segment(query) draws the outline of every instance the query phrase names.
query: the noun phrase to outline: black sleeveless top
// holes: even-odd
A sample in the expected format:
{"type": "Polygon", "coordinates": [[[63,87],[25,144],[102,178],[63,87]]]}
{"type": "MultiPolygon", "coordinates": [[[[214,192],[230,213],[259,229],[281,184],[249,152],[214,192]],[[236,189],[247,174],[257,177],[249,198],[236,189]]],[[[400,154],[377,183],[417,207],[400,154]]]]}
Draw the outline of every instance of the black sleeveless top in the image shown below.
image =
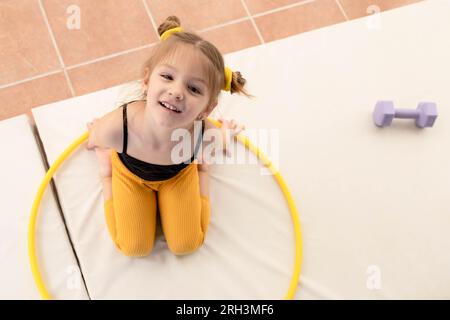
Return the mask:
{"type": "Polygon", "coordinates": [[[128,136],[127,125],[127,103],[123,107],[123,132],[124,134],[123,149],[122,153],[118,153],[118,155],[123,164],[133,173],[144,180],[153,181],[167,180],[173,177],[192,162],[194,161],[201,143],[204,130],[205,122],[202,120],[202,131],[198,138],[193,155],[190,159],[178,164],[168,165],[152,164],[132,157],[126,153],[128,136]]]}

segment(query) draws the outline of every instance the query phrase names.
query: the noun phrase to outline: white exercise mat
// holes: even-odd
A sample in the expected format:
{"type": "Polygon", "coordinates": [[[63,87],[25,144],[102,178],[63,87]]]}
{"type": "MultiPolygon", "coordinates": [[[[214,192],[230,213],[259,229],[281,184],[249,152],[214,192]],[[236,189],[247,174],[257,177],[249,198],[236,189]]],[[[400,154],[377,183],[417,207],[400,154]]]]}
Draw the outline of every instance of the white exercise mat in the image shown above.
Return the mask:
{"type": "MultiPolygon", "coordinates": [[[[55,177],[60,199],[69,229],[75,240],[75,248],[78,254],[91,298],[98,299],[124,298],[129,299],[217,299],[246,298],[275,299],[283,297],[289,285],[294,256],[292,227],[287,207],[272,177],[261,173],[266,173],[256,160],[245,165],[219,165],[211,167],[211,223],[204,246],[191,256],[175,257],[168,249],[162,237],[158,237],[154,250],[147,258],[130,258],[122,255],[115,248],[106,228],[98,169],[94,152],[86,151],[83,145],[61,167],[55,177]]],[[[34,109],[33,113],[50,162],[54,161],[68,144],[84,132],[86,122],[116,107],[120,98],[120,93],[128,86],[121,86],[34,109]]],[[[243,146],[237,145],[241,153],[246,151],[243,146]]]]}
{"type": "MultiPolygon", "coordinates": [[[[32,276],[28,255],[28,247],[27,240],[29,219],[32,205],[39,186],[46,172],[37,143],[27,116],[22,115],[0,122],[0,146],[2,153],[0,160],[0,192],[1,196],[0,223],[0,299],[41,299],[32,276]]],[[[37,221],[36,244],[36,251],[40,262],[42,277],[47,288],[55,299],[86,299],[87,295],[84,287],[79,269],[51,188],[49,188],[44,194],[37,221]]]]}

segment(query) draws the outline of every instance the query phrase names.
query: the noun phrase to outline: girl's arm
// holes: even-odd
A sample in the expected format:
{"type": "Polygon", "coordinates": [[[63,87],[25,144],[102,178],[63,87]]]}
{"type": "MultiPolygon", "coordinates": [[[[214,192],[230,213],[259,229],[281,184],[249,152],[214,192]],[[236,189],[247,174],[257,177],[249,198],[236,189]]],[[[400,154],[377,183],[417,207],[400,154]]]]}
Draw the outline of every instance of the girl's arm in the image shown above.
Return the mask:
{"type": "Polygon", "coordinates": [[[198,168],[199,179],[200,189],[200,194],[205,197],[209,198],[209,177],[207,165],[202,163],[203,164],[198,164],[197,168],[198,168]]]}
{"type": "Polygon", "coordinates": [[[120,152],[121,144],[121,138],[123,134],[121,124],[121,118],[118,113],[116,109],[100,118],[101,119],[96,118],[92,121],[87,124],[89,132],[89,136],[88,140],[86,144],[86,149],[91,150],[95,148],[107,149],[112,148],[120,152]]]}
{"type": "MultiPolygon", "coordinates": [[[[230,121],[220,118],[218,120],[222,125],[221,129],[221,134],[222,144],[216,144],[214,149],[214,153],[222,152],[227,153],[227,148],[232,138],[243,130],[245,130],[245,126],[237,124],[234,119],[230,121]]],[[[209,168],[208,160],[210,155],[202,154],[197,167],[199,175],[200,193],[203,196],[209,197],[209,176],[208,172],[209,168]]],[[[215,125],[208,121],[206,121],[205,126],[205,130],[212,129],[217,129],[215,125]]],[[[201,150],[205,150],[204,146],[201,150]]]]}

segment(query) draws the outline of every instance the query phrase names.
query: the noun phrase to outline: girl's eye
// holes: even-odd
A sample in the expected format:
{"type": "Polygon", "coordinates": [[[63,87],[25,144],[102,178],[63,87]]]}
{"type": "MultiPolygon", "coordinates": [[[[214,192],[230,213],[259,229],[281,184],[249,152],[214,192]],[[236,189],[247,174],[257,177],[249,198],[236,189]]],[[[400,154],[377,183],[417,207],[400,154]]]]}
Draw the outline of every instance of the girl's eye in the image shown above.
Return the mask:
{"type": "MultiPolygon", "coordinates": [[[[199,90],[195,87],[191,87],[191,90],[196,93],[199,94],[201,94],[200,90],[199,90]]],[[[172,76],[170,75],[165,74],[161,74],[162,77],[166,79],[172,78],[172,76]]]]}
{"type": "Polygon", "coordinates": [[[193,90],[192,91],[195,92],[196,91],[196,93],[200,94],[201,92],[196,87],[191,87],[193,90]],[[194,91],[194,90],[196,90],[194,91]]]}

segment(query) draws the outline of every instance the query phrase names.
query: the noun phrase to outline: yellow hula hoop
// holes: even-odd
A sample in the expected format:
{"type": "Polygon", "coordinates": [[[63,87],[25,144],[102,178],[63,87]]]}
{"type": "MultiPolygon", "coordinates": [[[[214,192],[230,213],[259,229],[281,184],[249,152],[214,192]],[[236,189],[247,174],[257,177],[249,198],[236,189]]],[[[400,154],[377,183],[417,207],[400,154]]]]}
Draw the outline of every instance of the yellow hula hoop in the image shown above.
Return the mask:
{"type": "MultiPolygon", "coordinates": [[[[90,132],[86,132],[72,143],[59,157],[49,169],[40,185],[32,206],[28,229],[28,249],[29,261],[32,273],[39,292],[42,299],[48,300],[52,297],[47,290],[41,276],[36,251],[35,239],[36,223],[38,211],[42,197],[47,186],[56,171],[59,167],[74,150],[87,140],[90,132]]],[[[294,268],[290,284],[284,299],[293,299],[298,283],[300,272],[302,257],[302,245],[300,225],[298,218],[298,213],[293,199],[286,184],[279,171],[275,168],[270,160],[255,146],[245,137],[237,134],[236,139],[244,145],[248,149],[254,153],[272,173],[280,188],[288,204],[294,226],[295,236],[295,253],[294,268]]],[[[218,127],[222,127],[220,123],[214,119],[208,118],[209,121],[218,127]]]]}

